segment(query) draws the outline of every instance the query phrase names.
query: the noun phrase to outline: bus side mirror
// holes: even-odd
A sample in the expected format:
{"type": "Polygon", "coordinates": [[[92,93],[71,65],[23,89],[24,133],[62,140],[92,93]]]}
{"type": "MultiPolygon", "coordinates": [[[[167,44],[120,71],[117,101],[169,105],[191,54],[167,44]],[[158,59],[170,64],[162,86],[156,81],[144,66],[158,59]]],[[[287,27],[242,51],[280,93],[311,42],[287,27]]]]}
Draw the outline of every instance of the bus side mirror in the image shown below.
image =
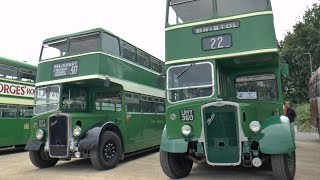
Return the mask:
{"type": "Polygon", "coordinates": [[[281,66],[281,73],[284,77],[289,76],[289,67],[287,63],[282,63],[281,66]]]}

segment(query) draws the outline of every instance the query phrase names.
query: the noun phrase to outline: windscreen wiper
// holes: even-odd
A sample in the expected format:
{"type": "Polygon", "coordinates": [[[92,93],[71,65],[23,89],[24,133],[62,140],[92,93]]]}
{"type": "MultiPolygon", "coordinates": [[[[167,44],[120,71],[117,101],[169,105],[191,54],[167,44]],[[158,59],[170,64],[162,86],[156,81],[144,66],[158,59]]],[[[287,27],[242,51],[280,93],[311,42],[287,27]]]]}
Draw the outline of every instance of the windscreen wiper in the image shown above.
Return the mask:
{"type": "Polygon", "coordinates": [[[179,2],[174,2],[174,0],[173,0],[170,2],[170,6],[173,6],[183,4],[192,2],[196,1],[200,1],[198,0],[187,0],[179,2]]]}
{"type": "Polygon", "coordinates": [[[196,64],[193,63],[191,64],[178,75],[177,75],[176,79],[177,79],[181,76],[187,71],[194,65],[196,64]]]}

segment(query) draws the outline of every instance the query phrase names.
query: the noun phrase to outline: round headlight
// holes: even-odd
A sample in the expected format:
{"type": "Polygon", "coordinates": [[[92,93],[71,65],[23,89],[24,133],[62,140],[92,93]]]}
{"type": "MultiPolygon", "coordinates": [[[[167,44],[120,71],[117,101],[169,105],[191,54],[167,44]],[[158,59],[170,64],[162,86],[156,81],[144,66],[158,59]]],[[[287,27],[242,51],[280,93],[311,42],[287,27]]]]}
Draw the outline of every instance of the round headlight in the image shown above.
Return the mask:
{"type": "Polygon", "coordinates": [[[252,121],[249,126],[250,126],[251,131],[255,132],[255,133],[259,131],[261,127],[260,123],[257,121],[252,121]]]}
{"type": "Polygon", "coordinates": [[[192,130],[191,131],[191,126],[187,125],[183,125],[181,129],[183,135],[185,136],[189,136],[190,135],[192,130]]]}
{"type": "Polygon", "coordinates": [[[170,117],[171,120],[175,120],[176,119],[176,115],[175,114],[171,114],[170,117]]]}
{"type": "Polygon", "coordinates": [[[37,139],[41,140],[44,136],[44,134],[43,130],[39,129],[36,131],[36,135],[37,139]]]}
{"type": "Polygon", "coordinates": [[[77,137],[78,135],[79,137],[82,131],[82,129],[78,126],[76,126],[73,130],[73,136],[77,137]]]}

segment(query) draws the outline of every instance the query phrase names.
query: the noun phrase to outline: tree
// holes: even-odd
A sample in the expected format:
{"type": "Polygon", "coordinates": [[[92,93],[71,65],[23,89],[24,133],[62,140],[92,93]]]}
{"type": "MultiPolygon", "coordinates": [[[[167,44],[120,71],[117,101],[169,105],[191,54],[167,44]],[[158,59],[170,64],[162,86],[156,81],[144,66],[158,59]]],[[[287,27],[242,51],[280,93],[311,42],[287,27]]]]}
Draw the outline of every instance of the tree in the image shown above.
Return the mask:
{"type": "Polygon", "coordinates": [[[283,79],[283,91],[285,100],[288,100],[297,103],[309,102],[309,87],[310,73],[309,56],[303,53],[312,53],[313,65],[312,69],[314,71],[319,67],[320,63],[320,4],[313,4],[312,8],[308,9],[305,13],[301,22],[298,22],[294,25],[293,32],[287,32],[287,33],[283,41],[280,42],[280,49],[282,61],[289,65],[290,75],[283,79]]]}

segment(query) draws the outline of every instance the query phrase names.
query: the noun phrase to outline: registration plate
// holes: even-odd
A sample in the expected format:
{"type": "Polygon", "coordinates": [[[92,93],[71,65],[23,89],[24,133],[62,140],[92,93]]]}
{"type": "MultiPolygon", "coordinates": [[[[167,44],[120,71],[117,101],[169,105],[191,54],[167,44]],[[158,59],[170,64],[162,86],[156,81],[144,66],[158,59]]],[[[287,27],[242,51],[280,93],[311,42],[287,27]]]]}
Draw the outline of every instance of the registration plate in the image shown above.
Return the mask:
{"type": "Polygon", "coordinates": [[[226,34],[224,35],[212,36],[203,38],[202,41],[202,49],[206,51],[209,50],[215,50],[219,49],[230,48],[232,45],[232,38],[231,34],[226,34]]]}
{"type": "Polygon", "coordinates": [[[180,111],[181,121],[193,121],[194,119],[194,110],[182,110],[180,111]]]}

